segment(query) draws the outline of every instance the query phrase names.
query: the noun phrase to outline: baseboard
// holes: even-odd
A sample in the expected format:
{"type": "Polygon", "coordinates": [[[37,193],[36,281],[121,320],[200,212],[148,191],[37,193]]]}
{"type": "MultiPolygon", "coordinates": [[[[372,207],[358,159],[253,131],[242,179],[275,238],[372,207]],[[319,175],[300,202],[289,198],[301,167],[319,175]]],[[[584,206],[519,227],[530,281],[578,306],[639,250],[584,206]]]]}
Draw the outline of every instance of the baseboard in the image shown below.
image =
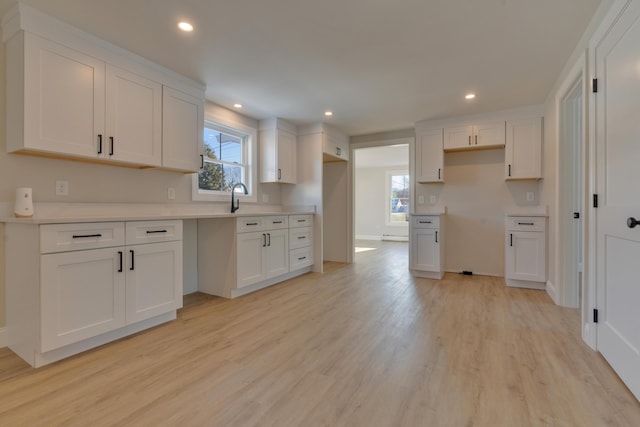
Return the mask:
{"type": "Polygon", "coordinates": [[[547,281],[546,284],[546,291],[556,305],[561,305],[559,299],[558,289],[557,288],[551,281],[547,281]]]}
{"type": "Polygon", "coordinates": [[[381,241],[382,239],[383,238],[379,235],[356,235],[355,238],[357,240],[366,240],[381,241]]]}
{"type": "Polygon", "coordinates": [[[5,327],[1,327],[0,330],[0,348],[3,348],[8,346],[8,339],[7,328],[5,327]]]}

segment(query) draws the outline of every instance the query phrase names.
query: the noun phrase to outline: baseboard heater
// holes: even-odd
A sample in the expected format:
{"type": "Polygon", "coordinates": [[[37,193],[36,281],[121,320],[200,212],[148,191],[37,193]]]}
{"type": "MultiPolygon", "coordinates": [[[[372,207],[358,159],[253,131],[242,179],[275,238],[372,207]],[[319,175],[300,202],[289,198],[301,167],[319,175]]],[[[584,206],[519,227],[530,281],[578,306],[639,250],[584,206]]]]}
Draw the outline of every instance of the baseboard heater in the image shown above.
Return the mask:
{"type": "Polygon", "coordinates": [[[396,235],[388,234],[384,234],[383,233],[381,241],[408,241],[408,236],[406,235],[396,235]]]}

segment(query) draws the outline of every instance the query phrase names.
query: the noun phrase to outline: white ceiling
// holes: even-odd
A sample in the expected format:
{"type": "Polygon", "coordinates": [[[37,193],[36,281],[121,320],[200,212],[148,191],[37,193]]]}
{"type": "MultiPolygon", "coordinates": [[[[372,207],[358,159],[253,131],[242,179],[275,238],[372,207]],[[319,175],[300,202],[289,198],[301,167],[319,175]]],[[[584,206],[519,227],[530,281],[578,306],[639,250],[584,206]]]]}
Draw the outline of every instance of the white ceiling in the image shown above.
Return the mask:
{"type": "MultiPolygon", "coordinates": [[[[207,99],[230,108],[235,101],[244,104],[243,113],[255,118],[280,117],[299,124],[323,121],[325,109],[334,110],[334,116],[327,120],[351,135],[356,135],[411,127],[419,120],[485,112],[542,103],[601,0],[190,0],[23,0],[28,4],[82,29],[203,83],[207,83],[207,99]],[[176,28],[177,19],[189,19],[197,29],[191,34],[180,33],[176,28]],[[467,103],[462,96],[469,91],[477,92],[479,98],[467,103]]],[[[15,0],[0,0],[0,12],[4,12],[15,0]]]]}

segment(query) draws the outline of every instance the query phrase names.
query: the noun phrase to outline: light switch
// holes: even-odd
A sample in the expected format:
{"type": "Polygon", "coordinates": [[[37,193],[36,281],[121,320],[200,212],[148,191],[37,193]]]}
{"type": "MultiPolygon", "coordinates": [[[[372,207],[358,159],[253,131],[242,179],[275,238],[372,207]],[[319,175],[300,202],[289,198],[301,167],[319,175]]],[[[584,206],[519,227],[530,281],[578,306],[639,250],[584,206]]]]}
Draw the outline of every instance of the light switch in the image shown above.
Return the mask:
{"type": "Polygon", "coordinates": [[[435,203],[436,205],[437,199],[435,195],[431,195],[433,196],[430,196],[430,204],[434,205],[435,203]]]}
{"type": "Polygon", "coordinates": [[[424,204],[424,197],[425,196],[422,195],[418,196],[418,204],[424,204]]]}

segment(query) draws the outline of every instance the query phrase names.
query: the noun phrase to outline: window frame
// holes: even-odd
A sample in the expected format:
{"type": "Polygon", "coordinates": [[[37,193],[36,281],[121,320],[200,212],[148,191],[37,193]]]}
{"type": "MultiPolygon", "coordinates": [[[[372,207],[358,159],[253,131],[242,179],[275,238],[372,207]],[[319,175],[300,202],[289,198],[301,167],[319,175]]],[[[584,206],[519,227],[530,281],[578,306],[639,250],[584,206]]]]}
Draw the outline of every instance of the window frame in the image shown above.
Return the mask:
{"type": "Polygon", "coordinates": [[[409,221],[408,215],[409,215],[411,203],[411,182],[410,175],[408,170],[390,170],[386,171],[385,194],[385,226],[402,227],[408,227],[409,221]],[[409,205],[406,213],[407,215],[407,221],[403,222],[391,222],[391,209],[392,181],[392,176],[407,176],[409,180],[409,205]]]}
{"type": "MultiPolygon", "coordinates": [[[[245,195],[236,191],[236,197],[246,202],[253,203],[257,203],[257,129],[253,127],[222,117],[205,113],[204,128],[212,128],[236,136],[243,138],[243,155],[247,161],[244,163],[245,169],[245,183],[249,194],[245,195]]],[[[232,192],[203,190],[199,189],[199,172],[192,174],[192,201],[229,202],[232,192]]],[[[204,130],[203,128],[202,143],[201,154],[204,155],[204,130]]],[[[221,164],[225,164],[223,160],[221,164]]]]}

